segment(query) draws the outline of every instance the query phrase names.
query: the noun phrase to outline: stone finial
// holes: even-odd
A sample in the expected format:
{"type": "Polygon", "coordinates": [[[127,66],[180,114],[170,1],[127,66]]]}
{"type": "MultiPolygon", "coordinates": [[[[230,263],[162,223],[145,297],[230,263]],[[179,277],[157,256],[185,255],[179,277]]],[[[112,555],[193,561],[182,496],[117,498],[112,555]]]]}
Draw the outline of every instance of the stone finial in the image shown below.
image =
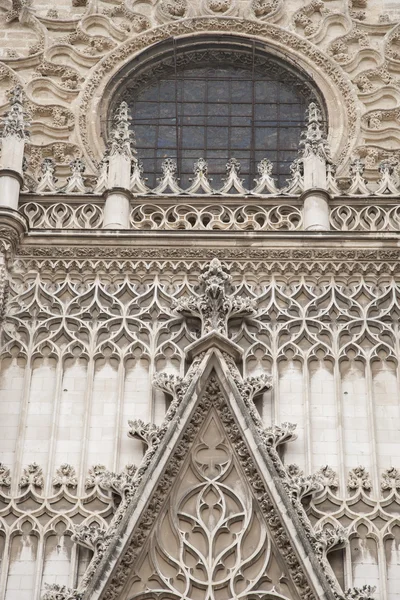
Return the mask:
{"type": "Polygon", "coordinates": [[[231,277],[228,271],[216,257],[205,268],[199,278],[200,288],[200,294],[179,298],[173,302],[172,308],[177,312],[200,318],[202,327],[201,335],[204,336],[209,333],[216,332],[228,338],[228,321],[234,316],[255,314],[255,301],[252,299],[235,296],[231,287],[231,277]]]}
{"type": "Polygon", "coordinates": [[[43,470],[36,462],[30,464],[23,469],[23,473],[20,479],[19,483],[19,487],[21,488],[33,486],[41,489],[44,485],[43,470]]]}
{"type": "Polygon", "coordinates": [[[348,479],[347,486],[350,491],[356,491],[360,490],[369,491],[372,489],[372,486],[369,472],[363,466],[359,466],[350,470],[348,475],[348,479]]]}
{"type": "Polygon", "coordinates": [[[133,131],[130,128],[132,118],[131,117],[129,108],[127,103],[124,101],[119,104],[114,113],[113,122],[110,137],[110,156],[117,154],[124,155],[130,158],[137,152],[134,147],[135,143],[135,139],[133,131]]]}
{"type": "Polygon", "coordinates": [[[400,490],[400,471],[393,467],[392,467],[382,472],[381,490],[384,491],[400,490]]]}
{"type": "Polygon", "coordinates": [[[304,164],[302,159],[296,159],[290,166],[291,178],[287,180],[287,185],[282,191],[283,194],[288,195],[300,195],[304,190],[304,164]]]}
{"type": "Polygon", "coordinates": [[[268,427],[264,430],[264,436],[266,444],[276,449],[279,446],[283,444],[297,439],[297,435],[295,432],[297,425],[289,422],[286,422],[281,425],[275,425],[268,427]]]}
{"type": "Polygon", "coordinates": [[[93,551],[98,555],[102,555],[110,540],[110,535],[107,528],[98,526],[96,522],[89,524],[84,524],[75,526],[71,538],[72,541],[93,551]]]}
{"type": "Polygon", "coordinates": [[[375,193],[378,195],[393,195],[398,196],[400,192],[398,188],[396,180],[394,174],[394,168],[399,163],[392,164],[388,161],[382,161],[379,166],[379,171],[381,174],[381,178],[378,183],[378,188],[375,193]]]}
{"type": "Polygon", "coordinates": [[[131,165],[131,173],[129,190],[134,194],[145,194],[149,192],[149,188],[145,184],[146,179],[143,179],[143,166],[141,162],[135,157],[133,157],[131,165]]]}
{"type": "Polygon", "coordinates": [[[333,196],[338,196],[342,195],[342,193],[338,186],[336,178],[336,166],[332,163],[328,163],[326,166],[326,190],[333,196]]]}
{"type": "Polygon", "coordinates": [[[126,500],[132,497],[136,489],[139,480],[136,478],[137,468],[134,464],[125,465],[125,469],[120,473],[114,473],[110,472],[108,477],[104,481],[102,485],[103,489],[110,490],[126,500]]]}
{"type": "Polygon", "coordinates": [[[83,593],[75,589],[72,589],[66,586],[55,583],[50,584],[44,583],[45,591],[42,597],[42,600],[82,600],[83,593]]]}
{"type": "Polygon", "coordinates": [[[192,194],[196,194],[200,192],[211,194],[215,193],[211,187],[210,182],[208,175],[208,165],[207,161],[203,158],[199,158],[194,164],[194,173],[195,177],[191,179],[192,183],[190,187],[186,191],[187,193],[192,194]]]}
{"type": "Polygon", "coordinates": [[[306,131],[302,133],[302,138],[300,144],[303,148],[303,158],[306,158],[312,155],[316,155],[324,161],[328,163],[331,162],[330,152],[326,134],[323,125],[322,113],[316,102],[311,102],[306,112],[306,131]]]}
{"type": "Polygon", "coordinates": [[[348,531],[339,525],[336,526],[329,524],[329,526],[316,530],[315,535],[316,539],[317,551],[322,554],[326,555],[333,550],[343,547],[348,541],[348,531]]]}
{"type": "Polygon", "coordinates": [[[11,484],[10,469],[0,462],[0,487],[5,487],[9,488],[11,484]]]}
{"type": "Polygon", "coordinates": [[[162,372],[160,373],[156,373],[153,378],[153,383],[154,387],[159,389],[169,394],[173,397],[182,398],[188,386],[188,382],[182,377],[178,375],[162,372]]]}
{"type": "Polygon", "coordinates": [[[226,194],[231,194],[233,189],[240,194],[247,194],[248,190],[245,189],[243,185],[243,180],[239,178],[239,175],[241,167],[240,162],[234,158],[230,158],[226,164],[226,176],[223,187],[219,191],[219,193],[226,194]]]}
{"type": "Polygon", "coordinates": [[[151,450],[158,442],[159,438],[160,428],[156,425],[152,423],[144,423],[142,420],[139,419],[135,420],[129,420],[128,424],[130,428],[127,436],[137,439],[141,440],[145,445],[147,450],[151,450]]]}
{"type": "Polygon", "coordinates": [[[272,388],[272,376],[266,374],[262,374],[257,376],[250,376],[244,379],[240,386],[240,391],[244,394],[246,398],[252,400],[260,393],[272,388]]]}
{"type": "Polygon", "coordinates": [[[108,187],[108,179],[109,157],[107,151],[104,156],[98,165],[98,175],[96,184],[94,190],[93,189],[94,194],[102,194],[108,187]]]}
{"type": "Polygon", "coordinates": [[[306,476],[304,474],[297,465],[291,463],[287,468],[289,488],[290,494],[300,500],[308,496],[310,496],[323,491],[324,487],[317,474],[306,476]]]}
{"type": "Polygon", "coordinates": [[[29,123],[27,119],[27,115],[23,107],[23,94],[21,85],[17,85],[9,92],[11,108],[2,119],[3,128],[2,133],[3,138],[11,136],[14,136],[20,139],[25,139],[30,136],[27,130],[29,123]]]}
{"type": "Polygon", "coordinates": [[[53,479],[53,486],[55,487],[76,488],[78,483],[75,469],[71,464],[64,463],[56,470],[56,474],[53,479]]]}
{"type": "Polygon", "coordinates": [[[176,178],[177,170],[177,166],[175,161],[167,157],[161,164],[162,176],[159,180],[160,182],[158,186],[152,191],[157,194],[166,193],[178,194],[182,193],[182,189],[179,187],[177,177],[176,178]]]}
{"type": "Polygon", "coordinates": [[[42,175],[39,181],[36,191],[38,193],[56,193],[57,191],[56,185],[57,179],[54,174],[55,172],[55,164],[52,158],[45,158],[41,165],[41,171],[42,175]]]}
{"type": "Polygon", "coordinates": [[[349,196],[360,195],[370,195],[370,191],[367,186],[367,183],[363,176],[365,168],[365,164],[360,160],[362,159],[357,158],[351,163],[350,167],[351,183],[347,193],[349,196]]]}
{"type": "Polygon", "coordinates": [[[85,489],[87,490],[96,487],[104,488],[106,480],[109,478],[109,472],[105,465],[97,464],[89,468],[88,475],[85,481],[85,489]]]}
{"type": "Polygon", "coordinates": [[[316,474],[323,485],[325,489],[329,489],[335,491],[338,489],[339,485],[337,473],[329,466],[325,465],[318,470],[316,474]]]}
{"type": "Polygon", "coordinates": [[[86,188],[83,179],[83,174],[86,168],[85,162],[80,158],[76,158],[70,162],[71,176],[67,180],[67,184],[65,188],[65,193],[77,193],[82,194],[86,193],[86,188]]]}
{"type": "Polygon", "coordinates": [[[355,587],[347,590],[344,595],[344,600],[375,600],[374,594],[376,590],[376,586],[365,585],[361,588],[357,588],[355,587]]]}
{"type": "Polygon", "coordinates": [[[272,176],[273,166],[270,160],[264,157],[258,164],[257,169],[260,178],[255,179],[256,186],[254,188],[251,193],[254,194],[278,194],[279,191],[272,176]]]}

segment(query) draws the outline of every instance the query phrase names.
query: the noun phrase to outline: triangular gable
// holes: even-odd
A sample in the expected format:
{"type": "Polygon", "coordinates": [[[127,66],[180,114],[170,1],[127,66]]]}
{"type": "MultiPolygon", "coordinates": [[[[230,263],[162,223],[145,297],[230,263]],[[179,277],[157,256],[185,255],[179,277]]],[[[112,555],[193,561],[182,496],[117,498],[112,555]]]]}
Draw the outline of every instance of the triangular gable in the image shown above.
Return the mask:
{"type": "Polygon", "coordinates": [[[94,545],[96,553],[83,582],[83,600],[130,600],[134,598],[186,598],[190,600],[228,600],[235,598],[272,598],[333,600],[339,590],[299,500],[287,493],[287,476],[277,453],[262,427],[251,399],[251,394],[232,361],[218,350],[211,349],[195,361],[185,379],[175,385],[176,397],[162,427],[151,433],[152,442],[137,473],[136,482],[121,504],[108,531],[94,545]],[[212,530],[217,522],[217,533],[212,530]]]}

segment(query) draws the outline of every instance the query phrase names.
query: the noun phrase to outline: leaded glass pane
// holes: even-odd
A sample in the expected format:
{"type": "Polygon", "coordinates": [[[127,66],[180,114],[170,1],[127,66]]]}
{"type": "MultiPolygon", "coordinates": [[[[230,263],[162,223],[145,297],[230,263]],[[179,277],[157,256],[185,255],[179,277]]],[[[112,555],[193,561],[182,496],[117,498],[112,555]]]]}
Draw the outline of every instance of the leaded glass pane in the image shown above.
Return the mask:
{"type": "Polygon", "coordinates": [[[244,48],[242,53],[210,51],[195,52],[166,60],[138,74],[137,79],[119,95],[116,101],[126,100],[130,106],[136,136],[138,156],[143,162],[145,175],[151,188],[156,186],[162,158],[168,157],[177,160],[181,187],[189,187],[195,159],[203,157],[209,162],[209,173],[215,187],[219,187],[225,174],[225,164],[230,157],[241,161],[241,174],[245,186],[251,187],[257,174],[257,162],[263,157],[269,158],[274,166],[274,174],[282,187],[290,173],[290,163],[296,158],[307,105],[311,100],[318,101],[311,84],[270,56],[246,52],[244,48]]]}

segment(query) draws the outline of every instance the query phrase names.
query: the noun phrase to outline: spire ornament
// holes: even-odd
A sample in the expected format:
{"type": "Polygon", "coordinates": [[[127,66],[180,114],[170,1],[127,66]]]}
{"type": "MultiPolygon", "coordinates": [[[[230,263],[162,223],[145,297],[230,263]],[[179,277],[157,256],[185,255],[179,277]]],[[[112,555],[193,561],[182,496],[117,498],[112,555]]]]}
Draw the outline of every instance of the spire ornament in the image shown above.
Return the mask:
{"type": "Polygon", "coordinates": [[[274,195],[279,193],[279,191],[272,176],[273,165],[272,165],[271,161],[265,158],[258,163],[257,168],[260,177],[254,180],[256,184],[255,188],[250,192],[255,195],[264,194],[272,194],[274,195]]]}
{"type": "Polygon", "coordinates": [[[2,136],[4,138],[11,136],[16,137],[21,140],[26,140],[29,136],[27,129],[29,122],[27,119],[27,114],[24,110],[23,105],[23,93],[21,85],[16,85],[9,93],[11,108],[2,120],[3,127],[2,136]]]}
{"type": "Polygon", "coordinates": [[[83,175],[85,171],[86,167],[85,163],[81,158],[76,158],[70,162],[71,176],[67,180],[67,184],[64,189],[65,193],[71,193],[86,194],[86,188],[83,179],[83,175]]]}
{"type": "Polygon", "coordinates": [[[151,190],[147,187],[143,178],[143,166],[141,162],[134,156],[132,159],[131,171],[130,184],[130,191],[134,194],[146,194],[151,190]]]}
{"type": "Polygon", "coordinates": [[[194,164],[194,173],[195,177],[191,180],[192,182],[191,186],[186,190],[186,193],[191,194],[204,193],[209,194],[213,194],[214,192],[210,184],[210,180],[208,178],[208,162],[203,158],[199,158],[194,164]]]}
{"type": "Polygon", "coordinates": [[[36,193],[56,193],[57,191],[56,185],[57,179],[54,175],[55,171],[55,164],[52,158],[47,158],[42,161],[41,168],[42,175],[37,186],[36,193]]]}
{"type": "Polygon", "coordinates": [[[233,190],[240,194],[248,194],[248,190],[245,189],[243,185],[243,179],[239,179],[239,175],[241,167],[240,162],[234,158],[230,158],[226,164],[226,176],[223,187],[219,191],[219,193],[228,195],[232,193],[232,189],[233,190]]]}
{"type": "Polygon", "coordinates": [[[289,195],[300,195],[304,190],[304,164],[302,159],[295,159],[290,166],[290,170],[292,175],[291,178],[287,180],[287,186],[282,190],[282,194],[289,195]]]}
{"type": "Polygon", "coordinates": [[[131,117],[129,108],[127,103],[123,100],[119,105],[115,111],[113,119],[113,124],[110,136],[110,156],[117,155],[124,155],[131,159],[136,152],[135,147],[135,139],[133,131],[130,128],[132,118],[131,117]]]}
{"type": "Polygon", "coordinates": [[[388,161],[382,161],[379,166],[379,171],[381,174],[381,178],[378,183],[378,188],[375,193],[378,195],[393,195],[398,196],[400,192],[397,185],[394,174],[394,169],[399,163],[392,164],[388,161]]]}
{"type": "Polygon", "coordinates": [[[182,189],[179,187],[178,182],[176,175],[177,171],[177,166],[175,161],[167,157],[162,163],[161,168],[163,175],[158,186],[152,192],[156,194],[167,193],[178,194],[182,193],[182,189]]]}
{"type": "Polygon", "coordinates": [[[245,298],[235,295],[231,283],[232,279],[228,271],[216,257],[211,262],[203,271],[199,278],[200,294],[180,298],[173,303],[172,307],[176,312],[199,318],[201,322],[201,337],[213,332],[217,332],[228,339],[228,324],[230,319],[236,316],[243,316],[255,314],[256,304],[254,299],[245,298]]]}
{"type": "Polygon", "coordinates": [[[317,156],[327,163],[331,162],[330,150],[326,135],[323,126],[322,112],[315,102],[311,102],[306,112],[306,119],[307,127],[306,131],[302,133],[302,138],[299,145],[303,147],[303,159],[313,155],[317,156]]]}
{"type": "Polygon", "coordinates": [[[352,178],[350,187],[347,191],[348,196],[365,195],[370,195],[370,190],[368,189],[366,181],[363,176],[365,169],[365,164],[360,160],[362,159],[357,158],[351,163],[350,168],[351,179],[352,178]]]}
{"type": "Polygon", "coordinates": [[[72,589],[66,586],[55,583],[50,584],[44,583],[45,591],[42,597],[42,600],[82,600],[83,593],[75,589],[72,589]]]}
{"type": "Polygon", "coordinates": [[[97,180],[94,190],[93,189],[94,194],[102,194],[107,188],[108,181],[108,177],[109,157],[107,151],[102,159],[98,164],[98,170],[99,174],[97,180]]]}

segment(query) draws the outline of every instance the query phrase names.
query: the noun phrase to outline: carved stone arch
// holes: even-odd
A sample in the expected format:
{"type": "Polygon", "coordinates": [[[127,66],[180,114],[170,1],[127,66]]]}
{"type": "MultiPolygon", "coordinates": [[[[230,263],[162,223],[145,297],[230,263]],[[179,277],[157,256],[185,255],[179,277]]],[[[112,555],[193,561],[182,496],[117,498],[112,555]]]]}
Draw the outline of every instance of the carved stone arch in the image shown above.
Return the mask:
{"type": "Polygon", "coordinates": [[[104,57],[97,65],[93,73],[87,80],[80,98],[79,135],[88,162],[93,168],[104,152],[104,143],[101,139],[101,127],[99,114],[102,110],[122,73],[131,65],[131,70],[140,61],[142,53],[150,50],[158,52],[162,43],[173,38],[179,42],[193,41],[198,36],[223,36],[239,39],[245,44],[252,43],[252,40],[264,47],[267,52],[289,64],[293,65],[301,72],[309,73],[326,104],[329,126],[329,140],[334,159],[339,162],[340,169],[345,167],[356,143],[360,127],[360,109],[355,91],[347,75],[334,60],[303,38],[295,34],[270,23],[258,23],[246,19],[218,17],[214,16],[180,20],[162,25],[128,40],[104,57]]]}
{"type": "MultiPolygon", "coordinates": [[[[190,593],[178,587],[180,578],[191,577],[192,562],[187,566],[179,548],[185,547],[198,563],[211,551],[212,558],[206,564],[216,564],[228,580],[251,563],[256,572],[245,576],[245,586],[240,593],[233,591],[228,597],[298,600],[333,600],[338,589],[328,563],[319,552],[317,539],[296,494],[289,491],[291,483],[276,451],[278,445],[292,438],[288,427],[264,430],[251,399],[250,383],[243,379],[229,356],[212,347],[195,359],[187,383],[181,383],[163,425],[152,427],[152,440],[137,473],[129,501],[121,504],[108,530],[90,542],[95,545],[95,554],[82,582],[83,600],[116,600],[149,599],[156,591],[168,598],[191,597],[190,593]],[[252,539],[251,549],[241,553],[239,563],[224,565],[223,554],[235,557],[236,546],[247,539],[252,539]],[[208,544],[220,526],[229,531],[234,524],[235,530],[213,555],[216,544],[208,544]],[[208,528],[208,533],[196,541],[195,537],[202,528],[208,528]],[[270,564],[274,564],[274,575],[268,571],[270,564]]],[[[87,544],[92,535],[86,530],[77,534],[76,541],[87,544]]],[[[212,573],[206,577],[211,587],[220,585],[212,573]]],[[[198,588],[204,589],[203,581],[198,588]]]]}

